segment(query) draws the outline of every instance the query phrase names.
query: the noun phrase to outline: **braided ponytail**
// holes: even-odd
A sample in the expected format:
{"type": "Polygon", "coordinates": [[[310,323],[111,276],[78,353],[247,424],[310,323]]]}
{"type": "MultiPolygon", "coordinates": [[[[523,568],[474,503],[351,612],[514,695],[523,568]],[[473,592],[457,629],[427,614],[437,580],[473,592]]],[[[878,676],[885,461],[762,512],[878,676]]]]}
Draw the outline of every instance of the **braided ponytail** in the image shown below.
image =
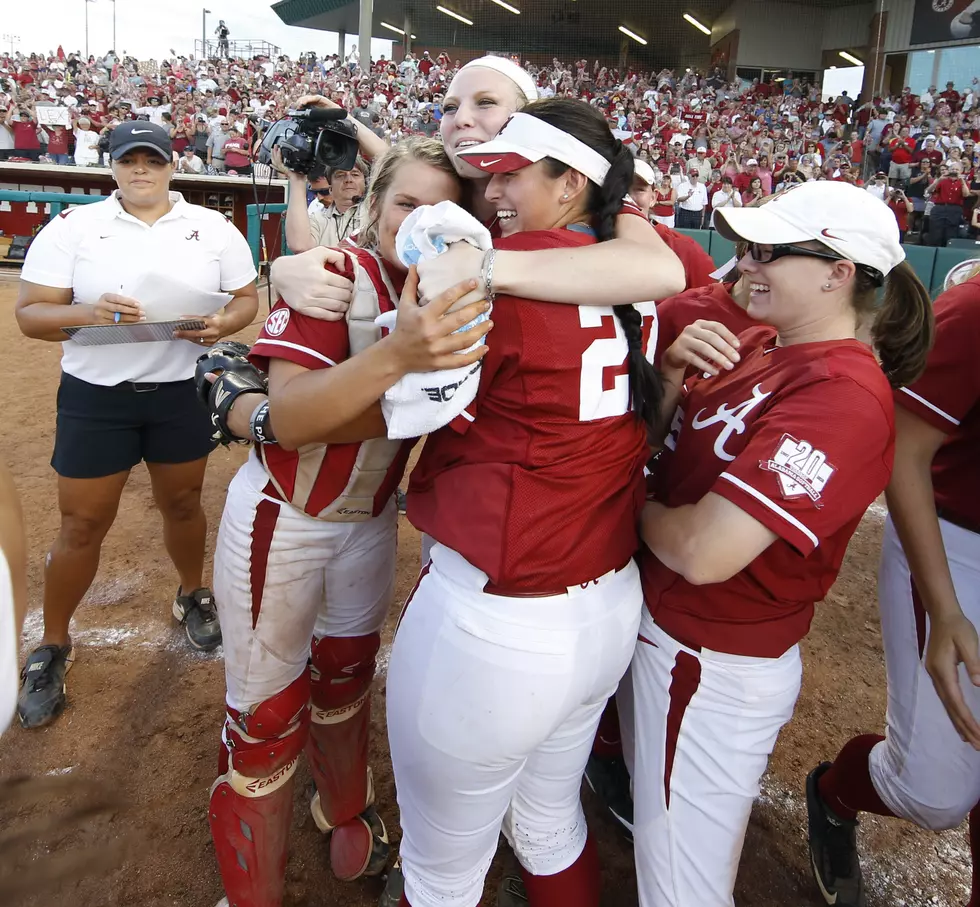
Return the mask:
{"type": "MultiPolygon", "coordinates": [[[[547,99],[531,103],[522,112],[536,117],[568,133],[586,144],[607,160],[610,166],[602,186],[590,181],[588,187],[588,208],[597,240],[603,242],[614,238],[616,219],[622,209],[623,199],[628,195],[634,176],[633,156],[624,144],[614,137],[601,114],[585,102],[566,99],[547,99]]],[[[613,310],[623,328],[627,341],[631,405],[636,417],[651,427],[656,427],[664,391],[660,376],[646,357],[643,348],[641,315],[632,304],[614,305],[613,310]]],[[[557,177],[568,170],[568,166],[551,158],[545,158],[552,176],[557,177]]]]}

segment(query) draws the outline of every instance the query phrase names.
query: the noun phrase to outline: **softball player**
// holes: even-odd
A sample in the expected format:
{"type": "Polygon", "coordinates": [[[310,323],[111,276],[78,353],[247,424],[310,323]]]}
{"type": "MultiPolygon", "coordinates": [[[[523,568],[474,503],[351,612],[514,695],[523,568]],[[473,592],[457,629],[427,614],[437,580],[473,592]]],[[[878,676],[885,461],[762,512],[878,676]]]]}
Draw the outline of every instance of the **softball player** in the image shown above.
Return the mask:
{"type": "MultiPolygon", "coordinates": [[[[413,442],[388,442],[377,398],[405,373],[474,362],[482,353],[454,356],[489,329],[485,326],[452,338],[442,360],[422,357],[403,326],[381,342],[373,318],[393,307],[405,276],[393,248],[398,226],[416,205],[459,199],[459,181],[439,142],[410,139],[388,153],[378,166],[367,204],[370,218],[362,233],[363,248],[345,250],[345,274],[357,288],[348,322],[315,321],[280,304],[270,314],[251,352],[252,361],[270,372],[270,398],[260,396],[252,415],[253,433],[269,442],[257,446],[230,485],[217,541],[214,574],[224,632],[227,716],[223,730],[222,773],[211,789],[209,817],[226,898],[231,907],[278,907],[282,899],[296,762],[305,745],[317,789],[310,808],[319,830],[331,833],[330,856],[333,872],[344,881],[381,872],[388,857],[387,831],[373,806],[374,794],[367,760],[371,686],[381,630],[392,596],[395,568],[397,515],[393,496],[413,442]]],[[[445,334],[487,308],[483,302],[466,307],[446,321],[445,334]]],[[[225,384],[216,384],[212,393],[227,395],[225,384]]]]}
{"type": "MultiPolygon", "coordinates": [[[[730,339],[756,324],[746,312],[749,303],[750,281],[741,275],[735,283],[714,282],[668,298],[657,305],[657,329],[653,362],[656,368],[662,368],[665,353],[681,336],[690,325],[701,330],[697,322],[707,321],[724,327],[729,333],[723,336],[730,339]]],[[[611,698],[602,715],[592,752],[585,770],[585,780],[630,840],[633,832],[633,807],[630,776],[632,761],[631,745],[624,748],[623,739],[632,742],[632,713],[624,713],[622,727],[616,700],[611,698]]],[[[692,354],[698,344],[693,331],[689,331],[690,339],[684,340],[692,354]]],[[[675,354],[681,355],[681,348],[675,348],[675,354]]]]}
{"type": "MultiPolygon", "coordinates": [[[[633,205],[624,205],[616,221],[616,238],[590,247],[517,251],[501,249],[496,258],[493,279],[496,292],[589,306],[662,299],[684,289],[684,271],[676,257],[633,205]]],[[[532,78],[519,66],[504,58],[491,56],[477,59],[462,67],[449,85],[444,101],[440,130],[445,147],[468,188],[465,207],[498,235],[496,209],[486,200],[487,175],[464,160],[466,150],[494,138],[513,113],[538,97],[532,78]]],[[[275,261],[272,275],[277,290],[290,306],[319,318],[342,318],[349,302],[349,289],[339,285],[336,278],[324,272],[323,261],[329,253],[315,250],[275,261]]],[[[484,279],[482,253],[465,243],[457,243],[447,253],[419,264],[420,292],[430,300],[448,287],[468,279],[484,279]]]]}
{"type": "Polygon", "coordinates": [[[685,382],[682,369],[665,366],[664,378],[677,405],[656,477],[657,499],[644,510],[640,564],[646,607],[622,707],[632,707],[634,722],[634,833],[640,907],[729,907],[750,809],[779,730],[792,714],[802,678],[798,643],[808,630],[814,607],[833,583],[852,532],[889,479],[895,443],[891,387],[909,383],[922,371],[933,331],[928,293],[903,260],[896,224],[885,206],[849,184],[821,182],[795,186],[763,207],[718,210],[718,228],[725,236],[751,244],[738,266],[750,284],[749,315],[763,324],[740,335],[738,366],[717,376],[697,375],[685,382]],[[875,312],[872,334],[882,364],[856,336],[862,318],[875,312]],[[876,308],[875,290],[886,283],[881,309],[876,308]]]}
{"type": "MultiPolygon", "coordinates": [[[[641,597],[634,561],[648,420],[658,412],[659,384],[644,354],[640,314],[632,307],[574,308],[497,295],[493,334],[469,417],[429,436],[407,494],[410,519],[437,543],[404,612],[389,662],[387,718],[403,835],[400,852],[403,876],[392,872],[385,902],[416,907],[471,907],[480,900],[484,879],[502,829],[522,865],[530,904],[598,905],[598,865],[579,800],[582,773],[603,706],[626,667],[635,640],[641,597]]],[[[610,135],[602,116],[581,101],[540,101],[512,117],[495,141],[459,152],[467,161],[493,174],[486,191],[501,227],[500,249],[570,248],[609,238],[632,175],[632,155],[610,135]]]]}
{"type": "Polygon", "coordinates": [[[850,740],[834,761],[814,768],[807,780],[810,845],[814,875],[826,902],[849,907],[865,903],[855,838],[858,811],[905,818],[926,829],[953,829],[969,814],[974,866],[972,905],[980,903],[977,862],[980,852],[980,825],[971,811],[980,798],[980,663],[976,629],[980,624],[980,472],[976,466],[980,443],[980,377],[975,366],[980,352],[980,275],[944,292],[935,303],[936,341],[921,379],[895,393],[897,440],[894,472],[886,493],[889,515],[886,521],[878,584],[888,688],[886,737],[868,733],[850,740]]]}

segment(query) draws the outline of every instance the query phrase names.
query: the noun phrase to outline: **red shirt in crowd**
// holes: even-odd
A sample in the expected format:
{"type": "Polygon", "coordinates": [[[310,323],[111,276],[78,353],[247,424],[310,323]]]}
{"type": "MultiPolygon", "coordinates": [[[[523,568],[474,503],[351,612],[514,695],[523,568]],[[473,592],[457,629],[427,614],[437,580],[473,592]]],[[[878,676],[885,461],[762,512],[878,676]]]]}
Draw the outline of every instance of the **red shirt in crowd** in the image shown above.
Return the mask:
{"type": "Polygon", "coordinates": [[[33,121],[29,121],[19,120],[12,123],[15,150],[35,150],[40,148],[40,143],[37,134],[37,124],[33,121]]]}
{"type": "Polygon", "coordinates": [[[980,532],[980,461],[977,457],[980,440],[980,372],[977,368],[980,332],[980,278],[974,278],[943,293],[935,302],[936,335],[924,374],[917,382],[896,392],[895,399],[898,404],[947,435],[947,440],[937,452],[931,466],[936,506],[960,522],[980,532]]]}
{"type": "Polygon", "coordinates": [[[899,229],[903,233],[907,232],[909,224],[909,219],[910,215],[906,207],[905,201],[894,197],[890,197],[887,202],[888,207],[891,209],[895,216],[899,229]]]}
{"type": "Polygon", "coordinates": [[[939,181],[932,195],[932,199],[935,204],[952,205],[962,206],[964,199],[964,191],[961,179],[946,177],[939,181]]]}
{"type": "Polygon", "coordinates": [[[891,161],[897,164],[906,164],[911,162],[915,147],[914,139],[909,138],[896,137],[888,141],[888,147],[891,151],[891,161]]]}
{"type": "Polygon", "coordinates": [[[51,155],[59,154],[64,155],[68,154],[69,141],[69,136],[67,132],[64,128],[55,128],[53,127],[47,130],[49,138],[48,141],[47,153],[51,155]]]}

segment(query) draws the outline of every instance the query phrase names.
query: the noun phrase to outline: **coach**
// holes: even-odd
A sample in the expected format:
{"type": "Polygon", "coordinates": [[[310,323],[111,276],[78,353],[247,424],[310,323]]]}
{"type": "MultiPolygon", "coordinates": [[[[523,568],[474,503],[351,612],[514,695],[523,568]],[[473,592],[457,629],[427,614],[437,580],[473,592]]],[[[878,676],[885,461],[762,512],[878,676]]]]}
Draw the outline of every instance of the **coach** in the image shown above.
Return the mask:
{"type": "Polygon", "coordinates": [[[68,627],[72,616],[96,575],[102,542],[113,521],[131,468],[146,461],[155,501],[163,516],[163,540],[181,581],[172,607],[194,648],[209,650],[220,644],[220,631],[211,593],[202,580],[207,520],[199,503],[205,468],[212,446],[210,421],[196,397],[191,376],[201,347],[246,327],[257,313],[256,275],[245,239],[220,213],[189,204],[168,188],[174,172],[171,143],[167,130],[142,120],[117,125],[110,138],[111,167],[118,189],[103,202],[72,208],[52,220],[36,237],[25,261],[15,315],[25,336],[63,344],[62,377],[57,402],[57,426],[52,465],[57,474],[61,529],[47,559],[44,593],[44,634],[40,647],[27,658],[17,706],[22,725],[35,728],[53,720],[65,706],[64,677],[74,658],[68,627]],[[205,318],[204,330],[177,332],[172,340],[87,347],[65,337],[63,327],[159,320],[150,306],[126,295],[142,277],[170,274],[199,290],[229,292],[234,298],[218,313],[205,318]]]}

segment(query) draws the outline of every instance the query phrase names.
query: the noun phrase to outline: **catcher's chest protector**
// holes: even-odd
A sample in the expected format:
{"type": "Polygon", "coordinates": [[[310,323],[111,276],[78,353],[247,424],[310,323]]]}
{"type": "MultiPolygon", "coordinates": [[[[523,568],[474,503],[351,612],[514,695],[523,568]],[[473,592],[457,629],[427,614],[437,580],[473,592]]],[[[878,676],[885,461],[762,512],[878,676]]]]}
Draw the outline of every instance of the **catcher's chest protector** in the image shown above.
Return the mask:
{"type": "MultiPolygon", "coordinates": [[[[354,270],[354,295],[347,317],[351,358],[381,339],[381,330],[373,321],[381,312],[394,310],[398,295],[384,270],[384,266],[379,257],[365,249],[345,249],[354,270]]],[[[343,492],[326,507],[314,516],[325,521],[356,522],[371,519],[376,496],[404,442],[382,438],[361,442],[356,458],[343,492]]],[[[265,464],[273,483],[284,499],[299,509],[305,510],[327,451],[327,445],[316,444],[300,448],[295,485],[291,496],[287,496],[277,482],[271,469],[265,464]]]]}

